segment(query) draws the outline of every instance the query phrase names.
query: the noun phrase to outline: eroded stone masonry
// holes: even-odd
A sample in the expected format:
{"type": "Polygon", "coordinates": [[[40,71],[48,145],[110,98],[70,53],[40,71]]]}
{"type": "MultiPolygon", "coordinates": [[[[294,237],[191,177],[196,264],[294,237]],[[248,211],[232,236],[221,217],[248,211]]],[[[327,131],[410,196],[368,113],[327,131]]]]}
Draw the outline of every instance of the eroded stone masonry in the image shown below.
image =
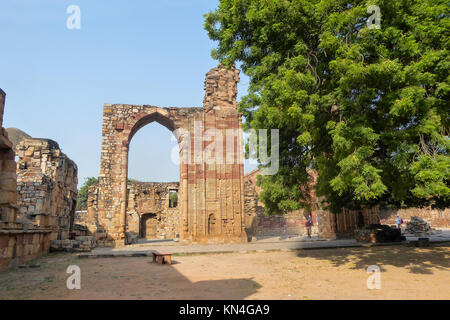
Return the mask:
{"type": "Polygon", "coordinates": [[[218,66],[207,73],[205,83],[205,94],[203,108],[164,108],[147,105],[104,105],[103,118],[101,160],[98,190],[96,195],[91,197],[88,210],[90,231],[96,233],[99,240],[121,245],[130,241],[125,241],[127,233],[135,223],[127,217],[127,208],[128,148],[133,135],[142,127],[154,121],[164,126],[177,136],[180,149],[180,177],[178,206],[179,210],[179,235],[181,241],[200,242],[216,242],[247,241],[244,220],[244,191],[242,154],[240,130],[241,126],[241,115],[237,109],[237,83],[239,79],[239,71],[234,68],[228,69],[218,66]],[[221,153],[216,150],[214,157],[233,160],[221,163],[217,162],[212,164],[205,161],[206,151],[210,143],[214,142],[213,138],[209,141],[197,140],[195,136],[203,137],[205,132],[209,130],[218,131],[225,137],[229,129],[235,129],[234,145],[231,150],[224,147],[221,153]]]}
{"type": "Polygon", "coordinates": [[[0,271],[17,265],[38,257],[49,250],[52,233],[51,230],[45,230],[37,228],[28,228],[22,223],[17,222],[17,215],[18,211],[16,187],[17,188],[15,155],[12,144],[8,137],[6,130],[2,126],[5,101],[5,94],[0,88],[0,271]]]}
{"type": "Polygon", "coordinates": [[[77,195],[77,165],[63,153],[55,141],[48,139],[27,138],[23,140],[15,147],[18,158],[17,163],[17,185],[19,214],[19,218],[29,221],[39,226],[57,231],[57,240],[69,239],[73,226],[77,195]]]}
{"type": "MultiPolygon", "coordinates": [[[[15,266],[36,258],[49,251],[52,240],[65,239],[69,241],[70,233],[72,229],[77,191],[77,166],[61,152],[57,143],[47,139],[12,139],[19,144],[15,146],[8,138],[8,132],[1,126],[0,139],[0,270],[15,266]],[[17,150],[17,165],[15,160],[16,154],[17,150]]],[[[5,100],[5,94],[0,88],[0,124],[3,125],[3,116],[5,100]]]]}

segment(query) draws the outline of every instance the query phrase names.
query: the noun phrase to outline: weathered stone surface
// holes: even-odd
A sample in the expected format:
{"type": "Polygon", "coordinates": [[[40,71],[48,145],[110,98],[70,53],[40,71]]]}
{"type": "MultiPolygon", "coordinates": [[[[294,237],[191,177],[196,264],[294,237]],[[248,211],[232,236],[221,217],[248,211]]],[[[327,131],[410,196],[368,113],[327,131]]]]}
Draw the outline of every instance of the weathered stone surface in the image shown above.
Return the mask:
{"type": "Polygon", "coordinates": [[[172,190],[178,192],[179,187],[179,183],[158,183],[154,182],[148,183],[133,183],[128,184],[127,225],[127,236],[151,239],[172,239],[179,238],[180,232],[180,214],[178,202],[175,207],[171,207],[169,199],[169,195],[172,190]]]}
{"type": "MultiPolygon", "coordinates": [[[[245,208],[245,225],[249,237],[281,236],[279,237],[292,236],[303,236],[307,235],[307,229],[305,225],[306,219],[306,213],[303,209],[290,212],[283,215],[273,215],[269,216],[264,214],[264,204],[259,200],[258,195],[261,190],[256,184],[257,177],[260,173],[259,169],[244,175],[244,180],[245,200],[244,204],[245,208]]],[[[312,215],[313,223],[311,230],[311,235],[319,235],[318,214],[318,205],[313,205],[312,215]]],[[[317,200],[312,196],[313,201],[317,200]]]]}
{"type": "Polygon", "coordinates": [[[74,215],[76,203],[77,191],[77,165],[71,160],[60,150],[59,145],[54,141],[49,139],[23,138],[16,147],[18,159],[17,164],[17,191],[19,211],[19,219],[24,220],[28,220],[41,227],[56,230],[57,234],[57,239],[68,239],[73,228],[74,215]]]}
{"type": "Polygon", "coordinates": [[[162,108],[145,105],[104,105],[101,158],[98,193],[96,199],[91,200],[97,202],[95,210],[89,200],[88,216],[91,217],[90,228],[98,234],[97,239],[103,238],[107,241],[123,244],[127,230],[127,215],[126,200],[127,194],[128,148],[133,135],[141,128],[151,122],[156,121],[170,130],[177,136],[180,147],[180,184],[179,188],[180,236],[181,240],[197,242],[215,242],[246,241],[244,222],[244,201],[243,166],[240,136],[231,150],[216,151],[214,157],[224,159],[230,156],[234,163],[208,163],[205,159],[206,151],[211,142],[202,141],[203,133],[209,130],[216,130],[226,137],[228,129],[241,129],[241,115],[237,109],[236,95],[239,71],[233,68],[228,70],[218,66],[206,74],[204,108],[162,108]],[[199,141],[195,139],[196,135],[201,137],[199,141]]]}
{"type": "Polygon", "coordinates": [[[16,171],[15,154],[12,148],[12,144],[9,140],[6,130],[1,125],[3,122],[3,118],[5,99],[6,94],[0,88],[0,157],[0,222],[4,229],[9,227],[14,228],[14,225],[7,226],[7,224],[14,224],[17,217],[17,208],[16,203],[17,197],[15,193],[17,184],[16,179],[16,171]]]}
{"type": "MultiPolygon", "coordinates": [[[[260,189],[256,184],[257,177],[260,173],[259,170],[255,170],[244,176],[245,186],[245,223],[248,234],[252,236],[302,236],[307,234],[305,223],[306,221],[306,212],[302,210],[293,211],[280,216],[268,216],[264,215],[264,205],[258,200],[258,196],[260,189]]],[[[362,226],[366,226],[379,223],[379,212],[378,208],[365,209],[361,210],[353,210],[343,209],[339,214],[334,214],[324,209],[323,199],[318,198],[315,194],[314,190],[314,186],[317,180],[317,174],[311,170],[310,175],[310,183],[306,186],[298,186],[302,191],[308,193],[312,211],[311,211],[313,223],[311,234],[327,239],[333,239],[339,237],[353,237],[355,231],[358,227],[359,222],[362,226]]]]}
{"type": "Polygon", "coordinates": [[[395,225],[396,221],[397,213],[403,219],[405,223],[413,219],[413,217],[418,217],[424,220],[433,228],[450,228],[450,208],[440,209],[434,209],[427,207],[425,208],[408,208],[397,210],[380,210],[380,215],[381,223],[391,225],[395,225]]]}
{"type": "Polygon", "coordinates": [[[17,197],[16,188],[17,184],[16,179],[16,171],[15,154],[12,148],[13,144],[9,140],[5,129],[2,127],[5,98],[5,94],[0,88],[0,271],[8,268],[17,266],[36,258],[49,251],[50,241],[53,235],[51,230],[37,230],[29,227],[29,225],[17,222],[17,197]]]}
{"type": "Polygon", "coordinates": [[[431,235],[432,231],[432,230],[429,224],[421,218],[416,216],[413,216],[409,222],[407,222],[407,226],[405,232],[408,233],[416,235],[431,235]]]}
{"type": "Polygon", "coordinates": [[[50,243],[50,252],[60,252],[62,251],[67,252],[88,252],[92,250],[92,249],[96,247],[96,241],[95,237],[91,236],[80,236],[72,240],[68,239],[62,240],[52,240],[50,243]]]}

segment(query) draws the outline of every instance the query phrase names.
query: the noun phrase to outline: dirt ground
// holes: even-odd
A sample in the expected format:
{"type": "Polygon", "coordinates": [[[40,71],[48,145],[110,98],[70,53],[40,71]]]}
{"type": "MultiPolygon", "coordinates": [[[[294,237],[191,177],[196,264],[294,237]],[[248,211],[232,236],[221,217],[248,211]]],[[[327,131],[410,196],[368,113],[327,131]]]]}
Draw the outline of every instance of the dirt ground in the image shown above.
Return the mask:
{"type": "Polygon", "coordinates": [[[426,248],[415,248],[402,246],[309,250],[292,252],[245,253],[175,256],[173,265],[156,265],[147,257],[96,258],[80,259],[74,254],[51,254],[33,262],[26,268],[20,268],[0,273],[0,299],[450,299],[450,246],[436,246],[426,248]],[[68,290],[65,283],[70,275],[65,271],[69,265],[78,265],[81,270],[81,290],[68,290]],[[381,290],[368,290],[366,283],[369,276],[366,270],[369,265],[376,265],[380,267],[381,290]]]}

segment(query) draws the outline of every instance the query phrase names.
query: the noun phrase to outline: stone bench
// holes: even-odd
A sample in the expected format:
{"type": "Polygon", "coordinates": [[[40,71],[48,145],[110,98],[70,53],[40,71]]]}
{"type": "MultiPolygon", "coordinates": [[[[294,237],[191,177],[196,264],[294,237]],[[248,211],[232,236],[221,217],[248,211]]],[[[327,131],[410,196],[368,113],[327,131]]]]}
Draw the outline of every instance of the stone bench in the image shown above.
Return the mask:
{"type": "Polygon", "coordinates": [[[153,258],[153,262],[157,261],[158,264],[162,264],[164,263],[171,264],[171,253],[167,253],[155,251],[153,251],[152,254],[153,258]]]}

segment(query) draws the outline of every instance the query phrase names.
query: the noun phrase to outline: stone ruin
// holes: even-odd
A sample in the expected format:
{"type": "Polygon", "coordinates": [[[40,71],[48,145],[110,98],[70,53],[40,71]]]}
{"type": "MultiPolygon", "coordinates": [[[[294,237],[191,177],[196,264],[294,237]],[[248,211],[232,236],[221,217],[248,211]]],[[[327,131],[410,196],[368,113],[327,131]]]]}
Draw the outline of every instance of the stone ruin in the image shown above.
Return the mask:
{"type": "Polygon", "coordinates": [[[178,195],[179,182],[167,183],[157,183],[153,182],[141,183],[133,182],[128,185],[128,195],[127,218],[128,223],[127,236],[131,239],[143,238],[144,239],[178,239],[180,234],[180,225],[178,201],[171,201],[170,195],[178,195]]]}
{"type": "Polygon", "coordinates": [[[241,144],[241,116],[237,109],[237,83],[239,79],[239,72],[236,68],[227,69],[219,65],[208,72],[206,76],[203,108],[164,108],[147,105],[104,105],[100,172],[98,188],[92,189],[88,201],[88,216],[86,225],[100,242],[121,245],[129,242],[125,238],[129,232],[136,232],[136,218],[129,217],[127,210],[128,148],[133,135],[142,127],[154,121],[158,122],[174,133],[177,137],[180,148],[180,180],[178,194],[178,217],[180,241],[197,242],[247,242],[244,220],[244,201],[243,158],[241,144]],[[211,141],[196,141],[196,135],[202,136],[208,130],[221,133],[226,138],[226,130],[235,130],[233,150],[222,150],[222,155],[217,151],[214,156],[218,158],[227,159],[231,156],[232,162],[216,163],[210,164],[205,161],[205,154],[211,141]]]}
{"type": "MultiPolygon", "coordinates": [[[[305,224],[306,216],[306,212],[302,209],[289,212],[283,215],[266,215],[264,212],[264,204],[259,200],[258,195],[262,188],[257,186],[256,181],[257,177],[261,172],[257,169],[250,172],[244,176],[245,204],[245,223],[248,235],[256,238],[273,237],[290,237],[303,236],[307,235],[307,230],[305,224]]],[[[312,236],[319,236],[319,228],[317,223],[318,211],[315,206],[311,213],[312,214],[313,224],[311,231],[312,236]]]]}
{"type": "Polygon", "coordinates": [[[0,89],[0,271],[17,265],[36,258],[45,253],[49,250],[52,233],[50,230],[45,230],[37,228],[27,228],[21,223],[17,222],[18,205],[17,204],[17,190],[15,154],[12,143],[8,138],[6,130],[2,127],[3,123],[3,117],[6,94],[0,89]]]}
{"type": "Polygon", "coordinates": [[[5,94],[0,88],[0,232],[0,271],[15,266],[36,258],[50,251],[51,240],[62,239],[69,240],[70,232],[72,228],[77,191],[77,166],[62,153],[56,142],[46,139],[29,139],[26,135],[24,140],[12,139],[20,144],[15,145],[9,140],[7,131],[2,127],[5,99],[5,94]],[[18,163],[14,160],[16,156],[15,148],[17,152],[18,163]]]}
{"type": "Polygon", "coordinates": [[[20,141],[15,147],[18,158],[17,163],[17,184],[19,215],[19,219],[33,223],[40,227],[55,230],[57,233],[56,239],[59,240],[69,239],[73,228],[74,217],[77,195],[77,172],[78,170],[76,164],[63,153],[55,141],[47,139],[28,138],[20,141]]]}

